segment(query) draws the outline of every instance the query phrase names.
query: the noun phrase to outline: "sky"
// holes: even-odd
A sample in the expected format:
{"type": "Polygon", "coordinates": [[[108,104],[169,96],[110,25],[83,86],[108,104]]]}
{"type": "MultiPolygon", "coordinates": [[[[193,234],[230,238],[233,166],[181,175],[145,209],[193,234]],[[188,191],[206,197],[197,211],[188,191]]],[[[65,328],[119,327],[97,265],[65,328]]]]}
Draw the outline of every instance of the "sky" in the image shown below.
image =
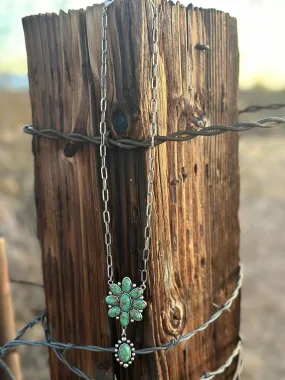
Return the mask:
{"type": "MultiPolygon", "coordinates": [[[[278,89],[285,88],[285,24],[284,20],[285,8],[285,0],[192,0],[195,6],[207,8],[215,8],[229,13],[238,19],[238,25],[240,56],[240,87],[247,88],[257,85],[262,85],[271,89],[278,89]]],[[[0,72],[19,74],[27,74],[25,44],[21,21],[22,17],[32,14],[51,12],[57,12],[61,9],[66,10],[71,9],[84,8],[98,1],[90,0],[47,0],[43,1],[21,0],[1,0],[0,5],[0,72]]],[[[181,1],[185,6],[188,1],[181,1]]]]}

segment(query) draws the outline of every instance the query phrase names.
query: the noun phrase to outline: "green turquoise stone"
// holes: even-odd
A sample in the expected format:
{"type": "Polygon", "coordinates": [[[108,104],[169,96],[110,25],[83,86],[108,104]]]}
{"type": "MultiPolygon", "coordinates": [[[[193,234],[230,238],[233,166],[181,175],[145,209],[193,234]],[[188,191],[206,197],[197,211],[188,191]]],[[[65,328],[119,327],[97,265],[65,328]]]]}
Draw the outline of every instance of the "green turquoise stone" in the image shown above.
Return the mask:
{"type": "Polygon", "coordinates": [[[129,314],[126,312],[122,312],[120,316],[120,322],[122,327],[126,327],[129,323],[129,314]]]}
{"type": "Polygon", "coordinates": [[[108,311],[108,315],[111,317],[116,317],[120,315],[120,308],[115,306],[115,307],[110,308],[108,311]]]}
{"type": "Polygon", "coordinates": [[[110,290],[113,294],[117,296],[121,294],[121,290],[120,286],[119,286],[116,284],[110,284],[110,287],[109,285],[110,290]]]}
{"type": "Polygon", "coordinates": [[[106,300],[107,304],[111,305],[112,306],[117,306],[118,304],[118,298],[112,295],[110,295],[106,297],[106,300]]]}
{"type": "Polygon", "coordinates": [[[143,290],[140,288],[137,288],[133,289],[130,293],[130,294],[133,299],[137,299],[141,297],[143,293],[143,290]]]}
{"type": "Polygon", "coordinates": [[[130,346],[126,343],[124,343],[119,346],[118,353],[120,361],[123,361],[121,362],[125,363],[129,362],[132,356],[132,352],[130,346]]]}
{"type": "Polygon", "coordinates": [[[123,294],[120,298],[120,306],[121,310],[127,312],[131,307],[131,299],[129,295],[127,294],[123,294]]]}
{"type": "Polygon", "coordinates": [[[131,319],[135,320],[136,321],[141,321],[142,319],[142,315],[139,311],[135,309],[131,309],[130,311],[130,315],[131,319]]]}
{"type": "Polygon", "coordinates": [[[143,310],[147,305],[147,303],[143,300],[134,300],[133,303],[133,307],[139,310],[143,310]]]}
{"type": "Polygon", "coordinates": [[[122,281],[122,288],[123,292],[127,292],[126,293],[130,292],[131,288],[132,288],[132,284],[131,280],[127,277],[125,277],[122,281]]]}

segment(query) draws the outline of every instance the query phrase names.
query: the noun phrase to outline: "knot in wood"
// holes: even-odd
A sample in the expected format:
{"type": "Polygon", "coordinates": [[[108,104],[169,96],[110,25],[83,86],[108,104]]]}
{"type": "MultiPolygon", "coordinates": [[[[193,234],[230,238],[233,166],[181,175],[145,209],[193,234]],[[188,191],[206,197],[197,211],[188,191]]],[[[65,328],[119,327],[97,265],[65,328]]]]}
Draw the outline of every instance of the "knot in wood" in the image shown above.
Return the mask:
{"type": "Polygon", "coordinates": [[[210,50],[210,46],[207,44],[196,44],[196,46],[195,46],[197,50],[203,51],[206,52],[210,50]]]}
{"type": "Polygon", "coordinates": [[[77,151],[77,147],[75,143],[69,142],[65,145],[64,150],[64,155],[69,158],[74,156],[75,155],[77,151]]]}
{"type": "Polygon", "coordinates": [[[125,113],[122,110],[118,109],[113,112],[112,119],[113,126],[116,132],[121,133],[127,132],[126,131],[128,127],[128,120],[125,113]]]}
{"type": "Polygon", "coordinates": [[[165,319],[165,329],[167,334],[172,335],[178,335],[180,334],[184,327],[185,319],[185,310],[184,306],[181,302],[177,301],[176,300],[174,305],[170,305],[170,307],[165,319]]]}

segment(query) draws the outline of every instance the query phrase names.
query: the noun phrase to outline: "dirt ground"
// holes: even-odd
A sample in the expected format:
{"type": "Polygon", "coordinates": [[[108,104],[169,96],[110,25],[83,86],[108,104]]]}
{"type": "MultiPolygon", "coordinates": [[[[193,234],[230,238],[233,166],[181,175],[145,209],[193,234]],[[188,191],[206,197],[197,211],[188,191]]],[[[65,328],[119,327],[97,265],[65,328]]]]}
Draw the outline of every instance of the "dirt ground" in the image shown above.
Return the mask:
{"type": "MultiPolygon", "coordinates": [[[[271,131],[255,131],[242,134],[240,142],[241,196],[240,220],[241,228],[241,255],[245,271],[245,280],[242,301],[242,337],[244,341],[244,363],[243,380],[269,380],[274,379],[285,380],[285,331],[284,327],[285,309],[284,297],[285,293],[285,235],[284,231],[285,211],[285,173],[284,126],[271,131]]],[[[36,237],[34,201],[33,196],[33,161],[29,136],[23,136],[21,129],[22,124],[30,121],[30,108],[27,94],[2,94],[0,97],[0,234],[6,238],[10,274],[11,278],[42,282],[40,250],[36,237]]],[[[13,284],[12,289],[16,317],[17,329],[21,328],[30,320],[44,309],[44,296],[42,290],[13,284]]],[[[34,348],[20,348],[24,379],[46,380],[50,377],[47,365],[47,353],[44,349],[34,348]]],[[[241,108],[248,104],[261,103],[284,102],[285,93],[270,94],[260,90],[241,93],[241,108]]],[[[281,111],[268,111],[262,113],[245,116],[242,120],[253,120],[270,115],[282,115],[281,111]]],[[[27,339],[42,339],[41,328],[34,327],[32,333],[26,335],[27,339]]]]}

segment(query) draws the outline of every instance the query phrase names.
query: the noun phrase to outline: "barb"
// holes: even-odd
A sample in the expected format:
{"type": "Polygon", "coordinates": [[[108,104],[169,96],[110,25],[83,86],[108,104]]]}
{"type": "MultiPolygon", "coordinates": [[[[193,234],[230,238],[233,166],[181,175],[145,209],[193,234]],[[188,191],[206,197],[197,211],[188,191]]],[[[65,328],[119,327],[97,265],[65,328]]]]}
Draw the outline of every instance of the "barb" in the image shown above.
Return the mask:
{"type": "Polygon", "coordinates": [[[224,364],[216,370],[211,372],[207,372],[199,379],[201,380],[205,380],[205,379],[209,380],[213,379],[216,375],[222,374],[227,369],[230,367],[236,357],[239,355],[239,359],[235,375],[234,376],[233,380],[237,379],[237,378],[241,373],[242,367],[241,348],[241,341],[239,341],[236,347],[230,356],[224,364]]]}
{"type": "MultiPolygon", "coordinates": [[[[63,363],[74,373],[80,377],[87,380],[92,380],[92,378],[88,377],[79,369],[71,365],[64,356],[65,352],[69,350],[80,350],[94,352],[105,352],[114,353],[116,348],[108,348],[97,346],[86,346],[74,345],[69,343],[67,344],[54,341],[53,337],[49,332],[46,311],[44,311],[41,315],[30,322],[19,332],[15,339],[7,343],[2,347],[0,347],[0,359],[5,356],[7,351],[19,346],[31,346],[44,347],[52,349],[59,360],[63,363]],[[27,341],[19,339],[26,333],[26,331],[30,328],[41,321],[44,330],[46,341],[27,341]]],[[[165,351],[167,352],[178,344],[182,342],[190,339],[199,332],[205,330],[208,326],[219,318],[224,312],[229,310],[234,300],[238,297],[243,281],[243,275],[242,266],[239,267],[239,276],[237,285],[230,298],[220,307],[218,311],[213,314],[208,321],[203,324],[196,329],[182,336],[177,339],[173,339],[161,346],[145,348],[146,349],[135,350],[136,354],[148,354],[159,351],[165,351]]],[[[230,365],[229,360],[221,368],[225,368],[230,365]]],[[[203,379],[208,379],[214,377],[202,378],[203,379]]]]}
{"type": "MultiPolygon", "coordinates": [[[[234,300],[238,297],[243,281],[243,272],[241,264],[240,266],[239,279],[236,287],[231,297],[220,307],[218,311],[211,316],[208,321],[203,324],[196,329],[182,336],[177,340],[176,339],[177,344],[186,340],[190,339],[199,332],[203,331],[211,324],[219,318],[224,312],[229,310],[234,300]]],[[[173,340],[168,342],[161,346],[142,349],[140,350],[136,350],[136,353],[141,354],[146,354],[162,350],[166,350],[173,347],[173,340]]]]}
{"type": "Polygon", "coordinates": [[[285,108],[285,104],[283,103],[276,103],[278,104],[264,105],[266,106],[255,105],[246,107],[246,108],[239,111],[239,114],[247,113],[251,113],[256,112],[263,110],[278,110],[284,108],[285,108]]]}
{"type": "MultiPolygon", "coordinates": [[[[155,147],[167,141],[180,142],[187,141],[199,136],[213,136],[228,132],[241,132],[250,130],[254,128],[271,128],[281,124],[285,124],[285,118],[275,117],[270,117],[268,118],[262,119],[256,122],[248,122],[238,123],[231,126],[223,126],[215,125],[207,127],[203,127],[198,130],[192,129],[176,132],[166,136],[155,136],[155,147]]],[[[101,140],[100,137],[92,137],[77,133],[71,133],[65,134],[53,129],[46,129],[38,130],[30,125],[26,125],[22,128],[25,133],[35,136],[56,140],[65,140],[77,143],[86,143],[88,142],[93,144],[100,145],[101,140]]],[[[116,140],[106,137],[108,145],[126,149],[145,148],[149,148],[151,144],[151,139],[147,139],[143,141],[136,141],[128,139],[122,139],[116,140]]]]}

